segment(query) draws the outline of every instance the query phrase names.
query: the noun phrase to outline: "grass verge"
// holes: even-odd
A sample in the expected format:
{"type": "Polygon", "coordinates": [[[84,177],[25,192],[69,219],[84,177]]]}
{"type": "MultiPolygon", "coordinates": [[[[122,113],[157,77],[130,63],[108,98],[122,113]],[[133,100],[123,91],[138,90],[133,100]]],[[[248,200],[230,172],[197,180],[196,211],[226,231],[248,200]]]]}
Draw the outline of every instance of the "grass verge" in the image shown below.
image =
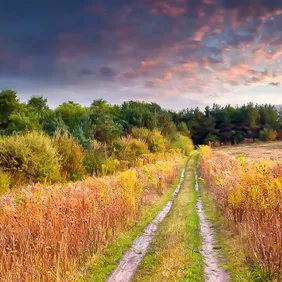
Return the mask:
{"type": "Polygon", "coordinates": [[[192,282],[203,281],[203,263],[201,255],[199,251],[201,247],[201,241],[199,233],[199,222],[195,206],[197,199],[197,195],[194,189],[195,180],[194,179],[194,172],[198,156],[194,155],[190,160],[187,167],[185,179],[181,189],[175,200],[171,210],[169,214],[163,222],[159,226],[151,245],[141,263],[134,279],[133,282],[150,281],[190,281],[192,282]]]}
{"type": "Polygon", "coordinates": [[[205,213],[208,220],[212,223],[215,233],[215,240],[216,240],[214,248],[219,249],[222,255],[221,262],[221,267],[228,271],[230,275],[230,282],[267,282],[272,281],[267,278],[267,276],[258,266],[253,263],[248,252],[248,248],[246,243],[242,238],[233,222],[228,221],[222,214],[211,195],[209,195],[205,189],[203,180],[199,178],[200,193],[203,203],[205,213]]]}
{"type": "MultiPolygon", "coordinates": [[[[80,277],[79,277],[78,281],[83,282],[90,281],[101,282],[105,280],[112,270],[114,270],[122,256],[130,247],[136,237],[140,235],[145,228],[154,218],[171,197],[174,190],[180,179],[180,173],[167,192],[153,205],[146,208],[142,213],[139,221],[130,227],[128,229],[126,232],[122,232],[117,238],[116,240],[107,246],[100,252],[94,255],[86,267],[86,274],[80,277]]],[[[182,172],[183,167],[182,165],[181,170],[182,172]]]]}

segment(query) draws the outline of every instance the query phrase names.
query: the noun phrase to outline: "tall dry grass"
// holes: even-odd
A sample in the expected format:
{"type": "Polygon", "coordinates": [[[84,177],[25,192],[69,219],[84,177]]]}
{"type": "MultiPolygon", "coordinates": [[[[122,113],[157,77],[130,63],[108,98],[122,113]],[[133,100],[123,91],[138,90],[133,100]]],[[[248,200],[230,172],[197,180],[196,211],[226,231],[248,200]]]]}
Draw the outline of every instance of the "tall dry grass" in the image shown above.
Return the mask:
{"type": "Polygon", "coordinates": [[[168,160],[162,160],[157,163],[118,173],[114,175],[101,178],[88,178],[83,181],[66,185],[60,185],[44,187],[40,186],[34,186],[20,189],[0,198],[0,271],[1,281],[72,281],[77,274],[76,270],[96,252],[114,239],[118,233],[137,220],[143,208],[154,203],[170,185],[178,173],[181,156],[175,154],[168,160]]]}
{"type": "Polygon", "coordinates": [[[225,155],[214,154],[209,147],[205,146],[199,149],[200,153],[199,170],[202,178],[205,180],[207,188],[211,193],[216,201],[227,217],[236,223],[242,235],[248,242],[250,249],[250,254],[257,263],[274,279],[281,282],[282,276],[282,164],[277,161],[273,161],[268,159],[260,160],[252,160],[248,159],[243,156],[239,156],[235,159],[225,155]]]}

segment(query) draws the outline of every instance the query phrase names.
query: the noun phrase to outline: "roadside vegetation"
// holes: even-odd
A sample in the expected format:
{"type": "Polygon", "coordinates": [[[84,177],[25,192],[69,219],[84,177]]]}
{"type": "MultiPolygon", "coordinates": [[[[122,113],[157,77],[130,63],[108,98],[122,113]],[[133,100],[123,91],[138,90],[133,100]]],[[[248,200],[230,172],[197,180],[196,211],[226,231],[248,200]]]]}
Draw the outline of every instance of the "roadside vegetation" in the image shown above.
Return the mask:
{"type": "Polygon", "coordinates": [[[147,207],[155,203],[168,189],[176,177],[183,160],[180,154],[172,154],[168,160],[161,160],[156,164],[148,165],[118,173],[114,175],[100,178],[88,178],[75,184],[48,186],[44,187],[34,186],[32,190],[28,187],[20,189],[18,193],[0,197],[0,245],[1,249],[0,258],[0,268],[1,278],[5,281],[22,281],[71,280],[72,276],[76,275],[75,271],[93,255],[107,244],[116,238],[119,233],[126,230],[129,225],[139,220],[141,212],[147,207]]]}
{"type": "Polygon", "coordinates": [[[249,253],[248,243],[246,239],[242,237],[238,228],[234,223],[226,218],[212,197],[207,190],[205,185],[203,179],[199,179],[200,193],[204,207],[204,211],[208,219],[211,223],[215,234],[215,243],[214,248],[220,253],[220,264],[222,268],[226,270],[230,277],[230,282],[266,282],[271,281],[268,276],[252,258],[249,253]]]}
{"type": "MultiPolygon", "coordinates": [[[[171,186],[157,201],[153,201],[141,212],[140,219],[128,226],[127,230],[125,232],[121,232],[118,236],[113,242],[109,244],[103,249],[94,254],[90,260],[86,265],[85,271],[81,273],[81,278],[80,276],[79,281],[90,281],[103,282],[109,275],[111,271],[115,269],[119,262],[123,254],[129,249],[132,244],[134,239],[142,233],[147,225],[150,223],[171,197],[174,190],[180,179],[180,172],[176,178],[171,186]]],[[[185,164],[185,163],[181,166],[181,170],[185,164]]]]}
{"type": "MultiPolygon", "coordinates": [[[[255,160],[248,159],[243,155],[233,158],[226,155],[216,154],[208,147],[200,147],[200,155],[199,169],[207,190],[212,196],[225,218],[233,222],[242,238],[242,242],[246,242],[245,246],[250,265],[259,265],[264,274],[264,278],[252,281],[281,281],[282,269],[281,265],[282,259],[282,252],[281,248],[282,232],[281,224],[282,212],[281,181],[281,163],[267,159],[255,160]]],[[[244,244],[240,245],[244,248],[244,244]]]]}

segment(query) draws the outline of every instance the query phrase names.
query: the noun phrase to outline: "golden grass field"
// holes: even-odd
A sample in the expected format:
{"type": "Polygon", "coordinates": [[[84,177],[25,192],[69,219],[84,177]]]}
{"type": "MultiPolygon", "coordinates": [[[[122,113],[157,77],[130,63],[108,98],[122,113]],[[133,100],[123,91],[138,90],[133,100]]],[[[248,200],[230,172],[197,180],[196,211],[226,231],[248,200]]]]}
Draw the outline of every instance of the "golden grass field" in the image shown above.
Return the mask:
{"type": "MultiPolygon", "coordinates": [[[[282,181],[282,142],[268,142],[270,143],[233,146],[216,148],[212,149],[206,145],[199,148],[200,156],[198,170],[209,192],[213,197],[225,217],[236,225],[243,242],[247,242],[246,252],[252,262],[252,265],[259,265],[265,274],[267,279],[259,281],[282,281],[282,181]]],[[[242,281],[258,281],[256,280],[239,280],[242,281]]]]}
{"type": "Polygon", "coordinates": [[[248,144],[238,145],[228,146],[224,146],[213,148],[214,153],[219,153],[226,154],[232,157],[233,156],[235,157],[244,154],[247,158],[256,159],[266,158],[274,160],[282,159],[282,141],[278,141],[276,142],[260,143],[248,144]]]}

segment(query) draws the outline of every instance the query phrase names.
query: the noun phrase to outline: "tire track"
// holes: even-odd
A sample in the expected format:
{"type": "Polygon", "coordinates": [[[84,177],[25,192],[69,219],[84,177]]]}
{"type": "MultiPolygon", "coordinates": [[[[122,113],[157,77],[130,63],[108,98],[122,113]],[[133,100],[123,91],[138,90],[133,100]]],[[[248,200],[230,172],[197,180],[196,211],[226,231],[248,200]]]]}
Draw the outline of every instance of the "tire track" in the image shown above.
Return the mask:
{"type": "Polygon", "coordinates": [[[134,276],[137,270],[138,266],[145,254],[153,238],[155,233],[157,230],[158,224],[162,222],[167,215],[171,209],[173,202],[174,197],[178,194],[184,179],[185,171],[185,167],[181,174],[180,180],[174,191],[172,195],[172,199],[167,202],[167,203],[158,214],[145,229],[142,234],[135,239],[131,247],[123,256],[121,260],[116,268],[104,282],[127,282],[131,280],[134,276]]]}
{"type": "MultiPolygon", "coordinates": [[[[203,257],[204,261],[205,282],[224,282],[229,281],[229,277],[227,273],[219,266],[219,253],[214,248],[214,231],[211,224],[208,219],[207,219],[203,209],[203,204],[202,200],[198,197],[196,207],[200,223],[200,231],[202,239],[202,248],[201,253],[203,257]]],[[[199,193],[199,189],[197,172],[195,172],[195,190],[199,193]]]]}

